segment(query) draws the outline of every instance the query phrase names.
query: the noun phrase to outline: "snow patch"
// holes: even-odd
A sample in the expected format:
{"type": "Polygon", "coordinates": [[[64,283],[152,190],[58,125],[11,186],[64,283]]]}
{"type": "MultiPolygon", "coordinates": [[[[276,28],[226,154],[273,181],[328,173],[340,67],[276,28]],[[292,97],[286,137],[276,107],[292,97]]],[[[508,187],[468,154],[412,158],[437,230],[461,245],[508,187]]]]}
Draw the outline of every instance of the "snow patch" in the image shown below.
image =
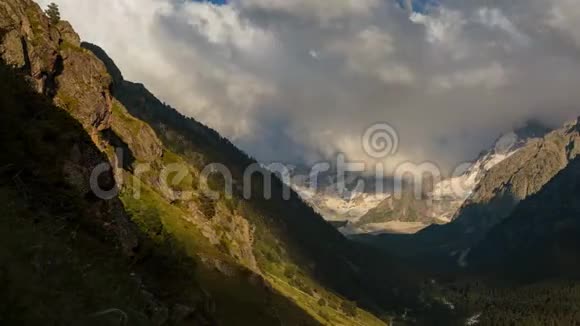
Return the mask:
{"type": "Polygon", "coordinates": [[[459,256],[458,260],[457,262],[460,267],[464,268],[468,267],[468,263],[467,258],[471,250],[471,248],[466,248],[468,249],[463,250],[459,256]]]}
{"type": "Polygon", "coordinates": [[[451,310],[455,310],[456,309],[455,305],[444,297],[438,299],[440,300],[440,301],[451,310]]]}
{"type": "Polygon", "coordinates": [[[482,315],[482,313],[479,313],[467,319],[466,324],[466,326],[472,326],[477,325],[480,323],[480,319],[482,315]]]}

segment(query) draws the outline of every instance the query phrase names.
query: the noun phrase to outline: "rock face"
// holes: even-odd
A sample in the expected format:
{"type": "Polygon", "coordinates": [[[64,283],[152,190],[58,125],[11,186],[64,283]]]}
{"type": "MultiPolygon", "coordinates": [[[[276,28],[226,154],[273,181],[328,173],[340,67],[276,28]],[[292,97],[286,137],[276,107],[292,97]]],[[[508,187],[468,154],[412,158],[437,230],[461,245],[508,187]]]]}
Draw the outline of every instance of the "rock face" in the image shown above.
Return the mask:
{"type": "MultiPolygon", "coordinates": [[[[129,152],[125,154],[142,162],[151,162],[161,157],[163,153],[161,144],[151,127],[129,115],[121,104],[113,98],[111,91],[113,80],[102,61],[89,51],[81,47],[80,37],[66,20],[53,25],[37,4],[30,0],[2,0],[0,4],[0,56],[8,64],[25,73],[36,90],[52,99],[54,104],[70,113],[87,131],[93,137],[93,141],[103,150],[109,145],[122,148],[129,152]],[[118,142],[104,145],[99,133],[104,131],[108,135],[112,135],[118,142]]],[[[112,162],[117,160],[113,157],[108,157],[112,162]]],[[[88,178],[86,170],[83,177],[88,178]]]]}
{"type": "Polygon", "coordinates": [[[457,213],[457,217],[449,224],[437,226],[432,226],[418,233],[409,241],[415,244],[417,251],[424,255],[449,258],[456,262],[460,261],[470,249],[483,239],[492,228],[506,220],[521,201],[539,192],[544,186],[580,154],[580,119],[566,124],[564,127],[547,134],[544,138],[531,141],[511,156],[495,166],[483,177],[476,188],[457,213]]]}
{"type": "Polygon", "coordinates": [[[480,234],[488,230],[510,214],[516,205],[522,200],[536,193],[573,160],[580,152],[580,121],[575,121],[567,124],[562,128],[550,133],[543,138],[531,142],[512,156],[491,169],[480,182],[472,195],[464,204],[458,213],[456,223],[463,225],[467,233],[480,234]]]}
{"type": "Polygon", "coordinates": [[[3,60],[10,65],[27,73],[36,90],[54,99],[55,103],[68,111],[90,131],[97,131],[109,128],[112,108],[112,97],[109,91],[111,80],[103,63],[94,56],[80,47],[80,39],[68,22],[60,22],[53,26],[37,4],[30,0],[0,1],[0,54],[3,60]]]}
{"type": "Polygon", "coordinates": [[[391,221],[410,222],[416,222],[429,223],[433,221],[433,207],[427,198],[417,198],[412,188],[404,191],[399,197],[391,196],[385,200],[375,208],[371,210],[360,219],[355,225],[361,226],[376,223],[382,223],[391,221]]]}
{"type": "MultiPolygon", "coordinates": [[[[65,249],[58,256],[69,258],[73,272],[64,275],[55,289],[68,284],[69,279],[88,285],[86,290],[71,285],[69,303],[87,305],[78,308],[84,316],[102,306],[101,299],[118,296],[119,301],[132,301],[134,309],[121,309],[113,299],[114,308],[96,313],[89,317],[105,317],[111,312],[125,316],[127,324],[192,324],[201,325],[262,324],[317,325],[315,319],[297,305],[294,297],[267,287],[271,281],[255,273],[265,265],[280,276],[283,269],[270,267],[266,263],[304,265],[304,279],[322,292],[328,286],[350,297],[365,299],[371,283],[373,299],[383,298],[375,294],[376,283],[360,276],[360,270],[369,259],[359,258],[349,242],[294,196],[292,202],[282,202],[280,194],[275,191],[274,201],[255,200],[247,202],[224,196],[218,201],[203,197],[193,180],[199,176],[202,162],[224,162],[237,174],[253,161],[216,132],[164,105],[141,85],[125,82],[112,93],[113,80],[105,69],[104,63],[80,45],[78,36],[66,22],[51,24],[38,5],[30,0],[0,0],[0,55],[13,69],[0,65],[0,78],[19,80],[18,88],[9,83],[0,83],[1,125],[3,146],[10,147],[10,155],[3,156],[0,169],[15,169],[9,174],[2,173],[2,187],[23,198],[21,208],[26,211],[35,203],[45,222],[55,229],[38,230],[47,236],[31,235],[31,246],[42,236],[48,245],[58,242],[66,248],[79,249],[80,262],[65,249]],[[166,196],[154,181],[166,165],[183,162],[193,175],[172,189],[173,193],[191,192],[198,197],[190,203],[170,194],[166,196]],[[151,171],[138,176],[132,162],[150,162],[151,171]],[[132,184],[119,182],[122,176],[144,181],[138,196],[132,184]],[[218,297],[219,313],[210,296],[205,294],[205,287],[218,297]],[[101,196],[93,189],[96,184],[103,190],[121,190],[101,196]],[[75,300],[80,295],[90,296],[97,291],[98,300],[75,300]],[[141,323],[129,317],[134,312],[152,323],[141,323]],[[115,146],[125,150],[122,156],[114,155],[115,146]],[[354,286],[342,281],[343,277],[356,280],[354,286]],[[330,279],[318,282],[314,276],[323,275],[330,279]],[[105,169],[93,178],[96,167],[105,169]],[[27,191],[33,181],[35,193],[27,191]],[[340,276],[330,280],[333,270],[340,276]],[[128,165],[119,158],[130,158],[128,165]],[[116,267],[106,266],[113,259],[116,267]],[[163,146],[154,132],[162,136],[163,146]],[[136,281],[128,285],[128,276],[136,281]],[[93,283],[98,277],[104,283],[93,283]]],[[[54,296],[49,286],[39,281],[32,286],[29,297],[41,292],[54,296]]],[[[52,315],[57,309],[38,309],[25,299],[27,312],[52,315]]],[[[20,295],[19,287],[31,280],[25,274],[14,287],[20,295]]],[[[20,312],[20,302],[14,301],[15,311],[20,312]]],[[[14,213],[14,220],[19,220],[20,211],[14,213]]],[[[275,184],[274,191],[281,189],[281,185],[275,184]]]]}
{"type": "MultiPolygon", "coordinates": [[[[92,170],[107,159],[94,145],[100,143],[98,132],[111,127],[112,107],[112,96],[110,92],[111,79],[103,63],[88,51],[80,48],[80,38],[69,23],[62,21],[56,24],[52,24],[37,4],[30,0],[0,0],[0,56],[4,62],[23,73],[35,90],[53,100],[54,104],[65,110],[80,123],[93,139],[77,139],[70,149],[63,148],[64,154],[69,150],[68,158],[63,162],[62,169],[66,182],[80,193],[88,197],[92,196],[90,180],[92,170]]],[[[138,245],[137,231],[125,214],[121,203],[117,200],[108,201],[94,200],[88,209],[87,216],[95,217],[91,222],[116,235],[117,240],[127,255],[133,255],[138,245]]],[[[111,173],[103,173],[98,181],[103,190],[115,188],[115,182],[111,173]]]]}
{"type": "Polygon", "coordinates": [[[576,158],[572,161],[538,193],[529,197],[521,202],[504,222],[500,223],[491,230],[482,242],[477,245],[466,258],[467,262],[475,268],[503,266],[518,274],[522,278],[521,271],[525,269],[527,277],[543,277],[552,273],[560,275],[576,275],[580,269],[580,258],[578,254],[580,247],[580,205],[577,199],[580,192],[580,159],[576,158]]]}
{"type": "Polygon", "coordinates": [[[391,230],[387,227],[394,223],[407,223],[416,231],[433,224],[446,224],[455,219],[459,210],[474,192],[478,185],[494,167],[511,157],[530,142],[538,140],[548,133],[550,129],[537,122],[531,121],[522,127],[501,136],[490,149],[482,152],[465,171],[459,175],[436,182],[433,186],[431,191],[427,191],[419,198],[412,194],[412,190],[404,191],[403,196],[386,198],[383,202],[363,216],[352,227],[354,233],[366,233],[368,229],[375,233],[380,233],[381,227],[386,232],[400,233],[395,230],[391,230]]]}
{"type": "Polygon", "coordinates": [[[54,90],[50,89],[47,91],[55,93],[55,103],[59,106],[67,110],[85,126],[100,131],[110,127],[110,120],[112,109],[112,97],[109,91],[111,83],[111,78],[106,72],[104,65],[97,59],[80,48],[80,44],[71,44],[61,39],[62,44],[58,60],[62,60],[62,67],[57,67],[61,72],[55,71],[56,77],[54,90]]]}
{"type": "Polygon", "coordinates": [[[523,201],[537,194],[557,175],[569,166],[571,162],[577,158],[580,151],[580,119],[566,124],[561,128],[551,132],[540,138],[532,140],[485,173],[471,194],[463,204],[451,222],[443,225],[432,225],[415,234],[406,236],[385,234],[375,237],[359,237],[361,241],[366,241],[390,252],[421,262],[427,262],[435,268],[468,268],[470,263],[471,250],[478,246],[496,226],[509,223],[515,208],[523,201]],[[405,248],[405,250],[396,252],[394,248],[405,248]]]}
{"type": "Polygon", "coordinates": [[[139,161],[148,163],[160,158],[163,154],[162,144],[151,127],[143,122],[130,115],[118,100],[114,100],[113,105],[113,112],[111,120],[111,129],[128,147],[135,159],[139,161]]]}

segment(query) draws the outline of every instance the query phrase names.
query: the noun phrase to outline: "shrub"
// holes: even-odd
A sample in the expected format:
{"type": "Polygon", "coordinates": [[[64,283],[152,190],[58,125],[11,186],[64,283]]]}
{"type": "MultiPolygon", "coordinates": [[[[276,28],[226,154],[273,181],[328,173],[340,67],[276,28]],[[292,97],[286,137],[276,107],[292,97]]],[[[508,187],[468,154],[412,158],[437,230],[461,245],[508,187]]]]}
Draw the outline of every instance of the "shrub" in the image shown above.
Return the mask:
{"type": "Polygon", "coordinates": [[[57,24],[61,20],[60,11],[58,5],[54,3],[50,3],[47,8],[45,12],[49,18],[51,23],[53,24],[57,24]]]}

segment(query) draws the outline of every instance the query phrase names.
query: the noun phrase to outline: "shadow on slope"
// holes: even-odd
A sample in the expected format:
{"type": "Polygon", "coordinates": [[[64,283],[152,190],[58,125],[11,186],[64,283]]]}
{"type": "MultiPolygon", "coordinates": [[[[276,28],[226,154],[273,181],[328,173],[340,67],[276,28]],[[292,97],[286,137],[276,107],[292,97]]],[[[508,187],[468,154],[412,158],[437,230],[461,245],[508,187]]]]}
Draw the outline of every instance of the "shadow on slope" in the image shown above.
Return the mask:
{"type": "MultiPolygon", "coordinates": [[[[183,248],[167,233],[163,244],[155,243],[128,221],[123,205],[117,197],[108,201],[100,200],[90,190],[88,177],[95,166],[107,161],[83,127],[65,111],[54,106],[49,99],[34,92],[19,74],[0,63],[0,206],[3,212],[0,237],[0,319],[4,324],[43,323],[49,325],[158,325],[217,325],[225,316],[218,316],[216,302],[231,305],[226,310],[233,314],[238,309],[245,309],[239,319],[251,315],[253,325],[269,325],[280,323],[279,317],[267,309],[268,302],[276,302],[305,325],[317,324],[291,302],[267,289],[259,290],[254,286],[233,278],[229,280],[214,270],[215,283],[235,284],[239,290],[249,295],[262,296],[260,306],[251,298],[214,298],[202,287],[197,279],[200,269],[197,263],[186,255],[183,248]]],[[[103,189],[112,189],[115,185],[112,173],[104,173],[98,181],[103,189]]]]}
{"type": "Polygon", "coordinates": [[[580,205],[578,198],[580,194],[580,159],[576,158],[568,166],[555,177],[538,193],[520,202],[510,217],[493,228],[486,237],[473,251],[469,256],[469,260],[473,262],[473,272],[479,272],[483,270],[494,271],[504,277],[518,281],[538,281],[556,278],[571,278],[577,280],[580,273],[580,205]]]}
{"type": "MultiPolygon", "coordinates": [[[[287,251],[288,255],[324,286],[379,313],[387,309],[404,309],[417,304],[419,278],[416,273],[405,268],[377,250],[347,240],[333,227],[327,223],[292,190],[290,200],[283,200],[283,184],[277,177],[266,171],[261,174],[254,174],[252,181],[252,198],[244,201],[241,190],[236,188],[234,196],[237,204],[246,208],[248,218],[257,226],[255,251],[261,268],[267,267],[280,250],[287,251]],[[272,177],[272,199],[264,199],[263,183],[272,177]]],[[[162,103],[142,85],[126,81],[114,63],[102,49],[95,45],[84,43],[83,47],[91,51],[104,62],[114,79],[113,94],[132,115],[150,124],[168,148],[185,157],[200,170],[208,163],[222,163],[231,171],[236,184],[241,185],[245,168],[257,163],[216,132],[193,119],[184,116],[174,109],[162,103]]]]}

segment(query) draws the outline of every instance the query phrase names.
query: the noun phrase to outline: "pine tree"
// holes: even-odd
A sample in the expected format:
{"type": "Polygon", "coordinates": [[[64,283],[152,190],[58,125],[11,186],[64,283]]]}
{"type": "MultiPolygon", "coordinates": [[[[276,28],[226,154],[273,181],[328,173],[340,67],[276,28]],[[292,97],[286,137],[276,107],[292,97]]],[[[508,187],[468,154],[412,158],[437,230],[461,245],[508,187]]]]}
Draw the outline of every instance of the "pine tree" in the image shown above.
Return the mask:
{"type": "Polygon", "coordinates": [[[61,20],[60,13],[58,5],[54,3],[50,3],[48,6],[46,11],[45,12],[49,18],[51,23],[54,24],[56,24],[61,20]]]}

